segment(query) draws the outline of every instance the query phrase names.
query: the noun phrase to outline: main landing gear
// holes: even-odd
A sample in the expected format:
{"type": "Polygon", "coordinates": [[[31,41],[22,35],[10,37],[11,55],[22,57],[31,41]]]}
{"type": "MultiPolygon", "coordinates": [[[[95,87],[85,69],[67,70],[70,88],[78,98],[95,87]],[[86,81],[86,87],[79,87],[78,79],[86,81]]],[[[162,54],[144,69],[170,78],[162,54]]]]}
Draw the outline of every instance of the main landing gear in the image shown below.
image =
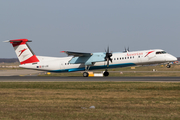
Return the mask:
{"type": "Polygon", "coordinates": [[[105,77],[109,76],[109,71],[108,73],[107,68],[103,74],[105,77]]]}
{"type": "Polygon", "coordinates": [[[87,72],[83,72],[83,77],[88,77],[89,75],[89,73],[87,72]]]}
{"type": "Polygon", "coordinates": [[[88,71],[90,68],[91,67],[86,65],[85,68],[85,72],[83,72],[83,77],[88,77],[89,75],[88,71]]]}
{"type": "MultiPolygon", "coordinates": [[[[88,68],[88,69],[84,69],[87,71],[83,72],[83,77],[89,77],[89,73],[88,72],[89,68],[91,67],[86,67],[84,68],[88,68]]],[[[109,77],[109,73],[107,69],[106,69],[103,74],[103,76],[107,77],[108,75],[109,77]]]]}
{"type": "MultiPolygon", "coordinates": [[[[112,60],[111,56],[112,58],[112,53],[109,52],[109,47],[108,47],[106,52],[105,55],[106,53],[105,60],[106,62],[107,60],[107,68],[103,74],[105,77],[109,76],[108,67],[109,69],[109,60],[112,64],[112,60]]],[[[90,66],[85,65],[85,72],[83,72],[83,77],[88,77],[89,75],[89,73],[87,72],[90,68],[90,66]]]]}
{"type": "MultiPolygon", "coordinates": [[[[83,72],[83,77],[89,77],[89,73],[86,71],[87,72],[83,72]]],[[[103,76],[107,77],[108,75],[109,77],[109,72],[106,70],[103,74],[103,76]]]]}

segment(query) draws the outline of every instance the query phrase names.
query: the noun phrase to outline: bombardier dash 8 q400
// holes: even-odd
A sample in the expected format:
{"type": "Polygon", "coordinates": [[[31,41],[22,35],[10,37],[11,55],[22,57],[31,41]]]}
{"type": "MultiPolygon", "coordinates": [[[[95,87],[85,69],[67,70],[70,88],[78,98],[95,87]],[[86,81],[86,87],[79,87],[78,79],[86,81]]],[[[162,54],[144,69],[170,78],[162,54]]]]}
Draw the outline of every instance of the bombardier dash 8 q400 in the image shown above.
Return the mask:
{"type": "Polygon", "coordinates": [[[159,49],[148,50],[138,51],[129,52],[129,51],[122,52],[118,52],[110,53],[109,50],[109,46],[106,51],[107,52],[89,53],[76,52],[66,51],[61,51],[69,56],[67,57],[54,57],[36,56],[30,48],[27,43],[27,42],[31,42],[30,40],[26,39],[18,39],[14,40],[9,40],[4,42],[10,42],[13,46],[15,50],[15,52],[19,60],[21,65],[19,65],[20,67],[25,68],[39,70],[53,72],[69,72],[80,71],[84,71],[83,74],[84,77],[88,77],[88,70],[103,69],[105,69],[104,76],[108,76],[109,75],[108,68],[112,68],[123,67],[139,65],[147,65],[152,64],[167,63],[167,67],[170,68],[170,62],[178,61],[177,60],[177,58],[167,53],[163,50],[159,49]]]}

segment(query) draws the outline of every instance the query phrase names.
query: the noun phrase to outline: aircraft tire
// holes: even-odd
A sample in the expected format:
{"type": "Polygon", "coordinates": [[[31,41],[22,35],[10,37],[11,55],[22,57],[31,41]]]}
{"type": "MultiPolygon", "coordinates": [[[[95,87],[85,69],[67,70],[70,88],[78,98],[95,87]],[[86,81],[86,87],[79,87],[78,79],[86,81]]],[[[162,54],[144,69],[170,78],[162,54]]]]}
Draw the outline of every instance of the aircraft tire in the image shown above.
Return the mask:
{"type": "Polygon", "coordinates": [[[89,75],[89,73],[87,72],[83,72],[83,77],[88,77],[89,75]]]}
{"type": "Polygon", "coordinates": [[[106,77],[109,76],[109,72],[105,72],[102,74],[106,77]]]}
{"type": "Polygon", "coordinates": [[[167,68],[170,68],[172,66],[170,65],[166,65],[167,68]]]}

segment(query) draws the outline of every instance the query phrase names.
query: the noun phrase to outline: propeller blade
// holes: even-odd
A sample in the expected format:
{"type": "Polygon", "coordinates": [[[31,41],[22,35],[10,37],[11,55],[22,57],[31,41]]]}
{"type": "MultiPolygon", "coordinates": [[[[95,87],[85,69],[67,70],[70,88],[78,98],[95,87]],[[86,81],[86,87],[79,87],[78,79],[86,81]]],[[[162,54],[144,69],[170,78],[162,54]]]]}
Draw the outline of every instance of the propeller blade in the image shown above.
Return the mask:
{"type": "Polygon", "coordinates": [[[112,64],[112,59],[111,58],[109,59],[111,62],[112,64]]]}
{"type": "Polygon", "coordinates": [[[109,67],[109,58],[107,58],[107,67],[109,67]]]}
{"type": "Polygon", "coordinates": [[[109,62],[110,60],[112,64],[112,58],[111,60],[112,54],[113,53],[109,53],[109,45],[107,48],[107,52],[105,49],[106,52],[105,61],[107,61],[107,67],[109,67],[109,62]]]}

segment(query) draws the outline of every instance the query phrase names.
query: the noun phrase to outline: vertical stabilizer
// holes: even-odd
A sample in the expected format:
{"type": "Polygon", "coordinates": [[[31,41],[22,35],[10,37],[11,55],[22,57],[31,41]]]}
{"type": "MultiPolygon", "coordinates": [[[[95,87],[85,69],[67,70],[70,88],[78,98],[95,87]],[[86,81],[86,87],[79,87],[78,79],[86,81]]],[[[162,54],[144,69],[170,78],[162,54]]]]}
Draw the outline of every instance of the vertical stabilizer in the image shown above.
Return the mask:
{"type": "Polygon", "coordinates": [[[16,54],[20,62],[20,64],[24,64],[31,63],[39,62],[38,58],[36,56],[30,48],[27,43],[28,42],[32,42],[27,39],[17,39],[15,40],[11,40],[7,41],[10,42],[13,46],[16,54]]]}

